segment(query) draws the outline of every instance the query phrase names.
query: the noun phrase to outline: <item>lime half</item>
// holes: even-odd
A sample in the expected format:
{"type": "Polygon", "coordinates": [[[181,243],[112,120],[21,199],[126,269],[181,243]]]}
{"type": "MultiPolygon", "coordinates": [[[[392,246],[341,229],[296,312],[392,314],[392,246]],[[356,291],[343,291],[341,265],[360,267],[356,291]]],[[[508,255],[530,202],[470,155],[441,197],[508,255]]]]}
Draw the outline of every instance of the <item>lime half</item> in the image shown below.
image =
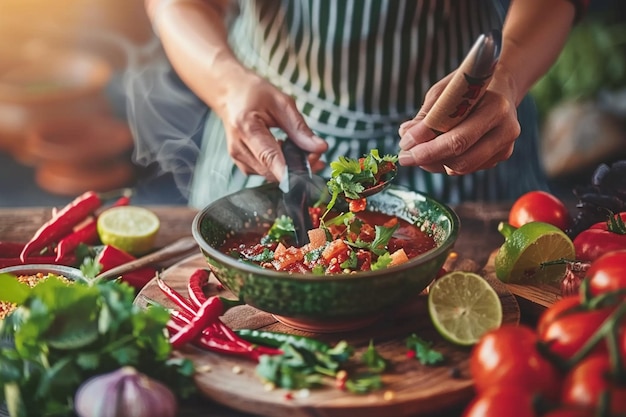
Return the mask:
{"type": "Polygon", "coordinates": [[[482,277],[475,273],[460,271],[453,271],[436,280],[429,288],[428,303],[429,314],[435,328],[446,340],[459,345],[468,346],[475,344],[484,333],[500,326],[502,322],[502,306],[498,295],[491,285],[482,277]]]}
{"type": "Polygon", "coordinates": [[[100,239],[103,244],[113,246],[135,256],[147,253],[153,248],[157,233],[160,227],[160,222],[157,216],[151,211],[145,208],[134,206],[120,206],[107,209],[98,216],[97,225],[98,232],[100,239]]]}
{"type": "Polygon", "coordinates": [[[566,272],[566,264],[559,260],[573,260],[575,256],[575,250],[571,239],[560,229],[550,224],[542,222],[530,222],[512,231],[508,236],[495,257],[495,266],[496,276],[504,282],[521,284],[526,283],[559,283],[566,272]]]}

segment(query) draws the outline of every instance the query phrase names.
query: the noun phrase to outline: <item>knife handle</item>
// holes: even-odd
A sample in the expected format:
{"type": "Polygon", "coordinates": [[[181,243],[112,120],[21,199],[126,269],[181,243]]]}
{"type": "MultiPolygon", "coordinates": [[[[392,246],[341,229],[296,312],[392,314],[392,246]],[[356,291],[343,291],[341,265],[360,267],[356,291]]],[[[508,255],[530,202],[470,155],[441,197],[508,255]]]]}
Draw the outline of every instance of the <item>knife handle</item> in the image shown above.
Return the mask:
{"type": "Polygon", "coordinates": [[[472,109],[484,94],[491,80],[495,66],[499,58],[501,47],[501,34],[499,30],[493,30],[488,33],[480,35],[444,90],[424,118],[424,123],[437,134],[447,132],[466,118],[472,109]]]}

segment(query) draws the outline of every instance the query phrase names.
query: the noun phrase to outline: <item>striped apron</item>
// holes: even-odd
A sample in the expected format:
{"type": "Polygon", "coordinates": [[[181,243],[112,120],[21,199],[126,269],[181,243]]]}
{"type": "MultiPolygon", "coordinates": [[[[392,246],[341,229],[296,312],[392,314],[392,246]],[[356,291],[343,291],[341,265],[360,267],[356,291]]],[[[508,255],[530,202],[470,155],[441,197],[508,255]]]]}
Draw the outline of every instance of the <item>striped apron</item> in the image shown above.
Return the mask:
{"type": "MultiPolygon", "coordinates": [[[[293,96],[299,109],[314,132],[328,141],[329,148],[325,156],[327,162],[342,156],[357,158],[376,148],[383,154],[398,154],[398,128],[401,123],[414,117],[420,107],[426,92],[434,83],[456,68],[479,35],[502,25],[503,12],[497,2],[481,0],[243,0],[239,4],[239,12],[231,27],[230,40],[232,48],[244,65],[255,70],[287,94],[293,96]]],[[[450,204],[471,200],[494,200],[513,199],[530,189],[545,189],[543,172],[537,158],[537,135],[532,103],[525,99],[518,110],[523,130],[511,158],[492,169],[455,177],[427,172],[417,167],[400,167],[396,184],[427,193],[450,204]]],[[[209,114],[205,128],[201,151],[192,182],[189,204],[200,208],[216,199],[245,187],[256,186],[264,181],[262,177],[242,175],[228,155],[223,127],[216,114],[209,114]]],[[[319,175],[329,177],[329,167],[319,175]]]]}

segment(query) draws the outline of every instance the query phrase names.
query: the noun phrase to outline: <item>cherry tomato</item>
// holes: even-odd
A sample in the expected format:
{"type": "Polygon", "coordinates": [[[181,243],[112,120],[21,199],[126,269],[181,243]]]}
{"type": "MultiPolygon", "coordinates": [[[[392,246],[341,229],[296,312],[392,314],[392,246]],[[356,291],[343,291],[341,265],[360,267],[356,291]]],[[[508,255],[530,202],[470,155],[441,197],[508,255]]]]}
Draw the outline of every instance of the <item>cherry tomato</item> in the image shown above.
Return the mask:
{"type": "Polygon", "coordinates": [[[571,223],[571,216],[565,204],[557,197],[547,192],[541,191],[531,191],[518,198],[510,209],[508,223],[515,227],[519,227],[534,220],[551,224],[562,230],[566,230],[571,223]]]}
{"type": "MultiPolygon", "coordinates": [[[[545,344],[549,351],[561,358],[566,360],[571,358],[575,353],[581,349],[607,318],[614,311],[614,307],[601,308],[603,309],[584,311],[577,311],[562,315],[556,318],[550,323],[546,325],[538,335],[541,342],[545,344]]],[[[598,350],[602,350],[606,347],[604,339],[601,339],[594,349],[598,350]]]]}
{"type": "Polygon", "coordinates": [[[483,392],[473,399],[464,411],[463,417],[537,417],[538,415],[534,408],[534,398],[533,394],[526,390],[513,385],[503,386],[494,385],[489,389],[483,392]]]}
{"type": "Polygon", "coordinates": [[[560,376],[555,366],[540,354],[536,347],[537,341],[537,336],[533,329],[527,326],[504,325],[486,333],[474,347],[470,356],[470,370],[477,392],[481,393],[493,386],[516,386],[529,392],[545,395],[550,398],[558,398],[560,387],[560,376]]]}
{"type": "Polygon", "coordinates": [[[610,361],[608,355],[602,354],[598,354],[587,357],[583,360],[565,376],[563,386],[562,403],[575,405],[597,409],[603,392],[608,390],[611,399],[610,406],[611,415],[624,415],[626,412],[626,387],[617,385],[611,382],[607,377],[611,367],[610,361]]]}
{"type": "Polygon", "coordinates": [[[573,242],[576,253],[576,259],[582,261],[591,262],[607,252],[626,249],[626,225],[623,223],[626,218],[626,212],[619,214],[619,223],[615,214],[612,221],[599,222],[593,225],[586,230],[584,230],[576,236],[573,242]]]}
{"type": "Polygon", "coordinates": [[[586,276],[589,281],[589,292],[593,296],[622,289],[626,289],[626,250],[620,250],[607,253],[594,260],[588,270],[586,276]]]}
{"type": "Polygon", "coordinates": [[[576,294],[575,296],[569,296],[561,298],[546,309],[539,317],[536,328],[537,328],[537,333],[540,334],[545,331],[546,327],[559,317],[570,312],[575,311],[581,307],[581,298],[576,294]]]}

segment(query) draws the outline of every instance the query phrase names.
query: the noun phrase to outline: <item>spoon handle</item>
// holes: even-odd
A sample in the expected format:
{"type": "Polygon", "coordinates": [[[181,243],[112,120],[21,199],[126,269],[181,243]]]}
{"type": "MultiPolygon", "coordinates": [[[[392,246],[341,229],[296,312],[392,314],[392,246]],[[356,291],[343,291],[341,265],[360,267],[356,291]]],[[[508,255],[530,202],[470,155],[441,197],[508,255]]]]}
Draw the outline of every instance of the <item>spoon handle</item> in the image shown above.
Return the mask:
{"type": "Polygon", "coordinates": [[[480,35],[467,55],[440,96],[424,118],[424,124],[439,134],[448,131],[465,119],[475,105],[484,94],[491,80],[496,65],[499,59],[501,48],[501,32],[494,29],[488,33],[480,35]]]}
{"type": "Polygon", "coordinates": [[[189,253],[193,250],[198,250],[198,245],[193,237],[184,237],[152,253],[127,263],[121,265],[103,272],[96,277],[98,279],[111,279],[116,278],[126,273],[149,266],[159,262],[189,253]]]}

